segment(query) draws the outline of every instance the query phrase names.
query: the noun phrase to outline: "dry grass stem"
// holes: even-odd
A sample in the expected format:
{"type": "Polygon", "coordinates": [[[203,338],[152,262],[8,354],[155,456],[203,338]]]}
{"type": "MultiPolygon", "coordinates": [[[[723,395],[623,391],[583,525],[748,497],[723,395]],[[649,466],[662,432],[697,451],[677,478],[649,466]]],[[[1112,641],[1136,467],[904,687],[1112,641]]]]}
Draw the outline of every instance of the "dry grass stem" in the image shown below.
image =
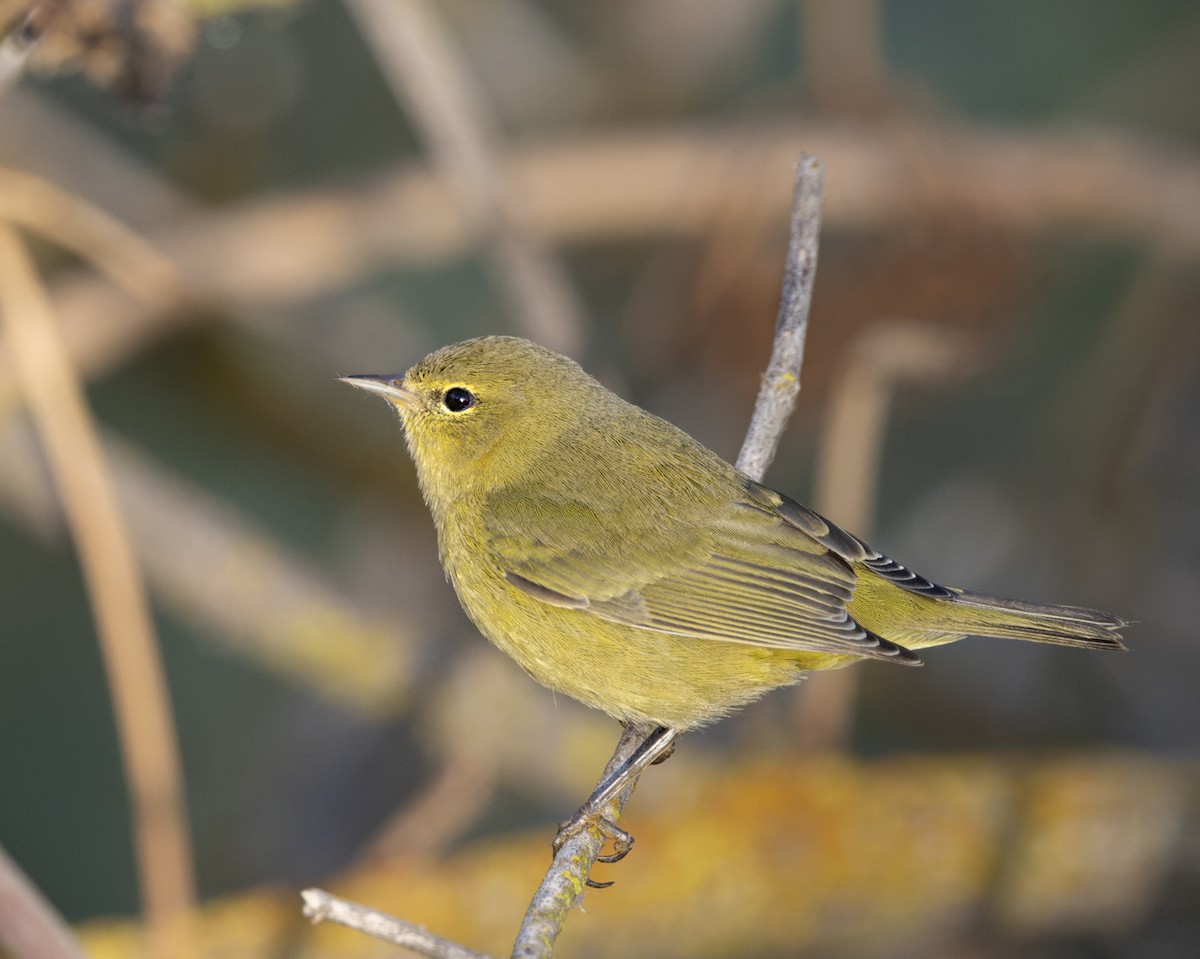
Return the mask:
{"type": "Polygon", "coordinates": [[[140,880],[152,955],[158,959],[185,959],[195,954],[189,927],[195,904],[192,855],[186,815],[182,774],[168,694],[145,591],[83,391],[56,323],[47,297],[21,239],[12,228],[0,224],[0,302],[11,359],[47,452],[80,559],[100,637],[133,808],[133,823],[140,880]]]}
{"type": "MultiPolygon", "coordinates": [[[[413,677],[412,660],[421,640],[397,610],[371,615],[271,534],[233,507],[167,470],[127,442],[109,434],[101,434],[109,471],[148,582],[160,601],[202,626],[235,655],[256,663],[327,700],[365,717],[394,716],[407,706],[413,677]]],[[[0,422],[0,506],[36,535],[51,536],[58,530],[58,511],[40,466],[40,459],[20,421],[0,422]]]]}
{"type": "Polygon", "coordinates": [[[65,249],[74,253],[151,307],[160,310],[178,303],[182,295],[183,285],[178,269],[153,246],[116,219],[88,201],[64,191],[43,178],[14,169],[0,168],[0,217],[40,234],[65,249]]]}
{"type": "Polygon", "coordinates": [[[473,227],[482,235],[493,268],[509,296],[516,321],[534,339],[562,352],[578,353],[583,343],[584,310],[564,271],[529,226],[520,203],[510,191],[476,86],[471,82],[464,58],[457,52],[435,6],[423,0],[345,0],[399,102],[403,103],[439,168],[452,183],[473,227]]]}

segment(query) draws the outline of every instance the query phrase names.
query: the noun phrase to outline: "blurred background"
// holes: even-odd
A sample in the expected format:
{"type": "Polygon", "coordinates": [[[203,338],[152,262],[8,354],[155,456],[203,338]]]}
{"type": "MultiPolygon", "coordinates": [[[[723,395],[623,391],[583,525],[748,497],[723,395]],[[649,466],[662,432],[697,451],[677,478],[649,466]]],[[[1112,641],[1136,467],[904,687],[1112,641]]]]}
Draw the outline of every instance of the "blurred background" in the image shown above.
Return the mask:
{"type": "MultiPolygon", "coordinates": [[[[536,686],[473,631],[441,576],[434,536],[394,416],[335,380],[340,373],[401,372],[433,348],[474,334],[519,333],[571,354],[613,388],[734,459],[770,349],[787,241],[793,166],[804,150],[821,158],[826,177],[822,238],[799,408],[766,479],[932,579],[995,594],[1105,608],[1131,620],[1128,656],[978,640],[930,651],[920,672],[869,664],[783,691],[683,743],[669,763],[648,771],[622,822],[640,842],[566,925],[563,955],[1058,957],[1188,957],[1200,954],[1200,643],[1200,12],[1190,0],[1011,2],[704,0],[309,0],[251,5],[232,0],[0,3],[0,221],[19,225],[97,422],[122,513],[148,587],[185,769],[205,955],[364,955],[385,949],[347,930],[306,928],[294,891],[316,882],[491,953],[503,955],[545,866],[555,823],[586,797],[618,737],[617,724],[536,686]]],[[[0,346],[0,843],[80,932],[91,955],[137,954],[140,904],[123,760],[84,579],[7,340],[0,346]]]]}

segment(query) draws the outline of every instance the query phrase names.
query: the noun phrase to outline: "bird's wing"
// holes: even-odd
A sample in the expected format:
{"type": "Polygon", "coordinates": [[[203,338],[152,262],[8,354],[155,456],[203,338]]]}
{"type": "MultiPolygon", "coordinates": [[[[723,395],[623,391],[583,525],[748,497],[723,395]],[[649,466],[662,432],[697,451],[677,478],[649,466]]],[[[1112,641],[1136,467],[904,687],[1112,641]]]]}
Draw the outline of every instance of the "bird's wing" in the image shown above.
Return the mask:
{"type": "Polygon", "coordinates": [[[618,517],[578,502],[542,501],[525,497],[491,505],[488,522],[492,549],[511,584],[539,601],[583,611],[609,621],[666,634],[747,644],[775,649],[846,654],[916,663],[916,655],[865,630],[847,611],[857,578],[851,562],[870,562],[876,554],[853,537],[769,489],[747,481],[745,492],[696,517],[680,506],[681,515],[655,521],[643,510],[623,510],[618,517]],[[661,547],[669,523],[671,549],[661,547]],[[586,538],[574,531],[588,529],[586,538]]]}

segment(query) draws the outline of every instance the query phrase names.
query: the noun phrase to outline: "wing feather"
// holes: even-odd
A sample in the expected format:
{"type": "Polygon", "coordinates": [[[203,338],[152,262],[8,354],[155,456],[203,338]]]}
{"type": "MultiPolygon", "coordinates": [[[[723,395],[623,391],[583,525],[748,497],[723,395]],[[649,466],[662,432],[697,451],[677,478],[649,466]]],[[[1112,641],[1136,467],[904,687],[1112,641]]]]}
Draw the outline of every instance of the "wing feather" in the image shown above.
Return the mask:
{"type": "Polygon", "coordinates": [[[745,499],[731,498],[726,504],[697,517],[688,517],[685,503],[676,507],[691,525],[674,520],[672,534],[686,528],[688,536],[673,535],[673,553],[665,557],[653,529],[631,531],[616,525],[648,521],[645,512],[615,519],[580,503],[533,502],[528,495],[508,503],[490,504],[491,548],[509,583],[540,601],[585,612],[603,619],[664,634],[747,644],[772,649],[846,654],[919,664],[915,654],[864,629],[847,611],[857,580],[851,562],[876,556],[854,538],[802,507],[756,484],[745,499]],[[581,516],[586,516],[592,536],[572,535],[581,516]]]}

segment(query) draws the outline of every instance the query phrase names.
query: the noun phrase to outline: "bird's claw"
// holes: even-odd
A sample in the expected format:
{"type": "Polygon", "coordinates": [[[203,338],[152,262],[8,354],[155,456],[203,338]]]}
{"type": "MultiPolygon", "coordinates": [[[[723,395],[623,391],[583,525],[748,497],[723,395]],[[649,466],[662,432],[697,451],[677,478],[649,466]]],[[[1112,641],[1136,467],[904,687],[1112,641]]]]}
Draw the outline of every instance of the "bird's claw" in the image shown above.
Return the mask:
{"type": "MultiPolygon", "coordinates": [[[[619,862],[628,855],[634,842],[634,837],[598,812],[585,805],[571,817],[561,823],[552,845],[554,855],[558,854],[567,841],[584,830],[593,827],[599,831],[605,842],[611,841],[614,852],[596,857],[596,861],[607,864],[619,862]]],[[[586,885],[592,888],[608,888],[613,882],[595,882],[589,877],[586,881],[586,885]]]]}

